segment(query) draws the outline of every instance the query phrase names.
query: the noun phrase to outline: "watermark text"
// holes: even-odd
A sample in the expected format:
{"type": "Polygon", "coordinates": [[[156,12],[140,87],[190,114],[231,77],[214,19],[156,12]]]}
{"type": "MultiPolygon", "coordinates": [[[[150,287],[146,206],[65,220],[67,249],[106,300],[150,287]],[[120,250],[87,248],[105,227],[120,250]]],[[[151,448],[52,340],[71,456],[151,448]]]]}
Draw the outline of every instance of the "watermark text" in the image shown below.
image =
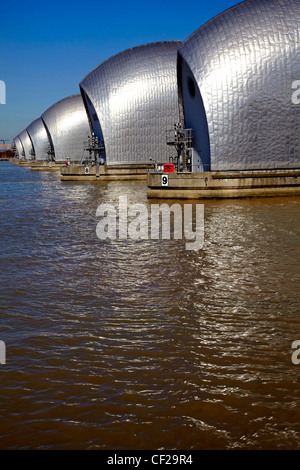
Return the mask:
{"type": "Polygon", "coordinates": [[[203,247],[204,243],[204,204],[196,204],[195,211],[194,210],[193,204],[184,204],[184,208],[179,204],[174,204],[170,206],[166,203],[162,204],[151,204],[149,210],[146,204],[134,204],[128,207],[127,196],[120,196],[118,207],[111,204],[100,204],[97,209],[96,216],[101,218],[96,227],[96,234],[100,240],[104,240],[108,239],[115,240],[160,240],[169,240],[172,238],[175,240],[186,240],[185,246],[186,250],[192,250],[197,251],[203,247]]]}
{"type": "Polygon", "coordinates": [[[295,350],[292,354],[292,355],[291,359],[293,364],[298,365],[300,364],[300,340],[295,340],[292,344],[292,349],[296,349],[295,350]]]}
{"type": "Polygon", "coordinates": [[[6,364],[6,347],[5,342],[0,340],[0,364],[6,364]]]}
{"type": "Polygon", "coordinates": [[[6,85],[4,81],[0,80],[0,104],[6,104],[6,85]]]}
{"type": "Polygon", "coordinates": [[[300,103],[300,80],[294,80],[292,84],[292,89],[295,90],[292,94],[292,103],[296,105],[299,105],[300,103]]]}

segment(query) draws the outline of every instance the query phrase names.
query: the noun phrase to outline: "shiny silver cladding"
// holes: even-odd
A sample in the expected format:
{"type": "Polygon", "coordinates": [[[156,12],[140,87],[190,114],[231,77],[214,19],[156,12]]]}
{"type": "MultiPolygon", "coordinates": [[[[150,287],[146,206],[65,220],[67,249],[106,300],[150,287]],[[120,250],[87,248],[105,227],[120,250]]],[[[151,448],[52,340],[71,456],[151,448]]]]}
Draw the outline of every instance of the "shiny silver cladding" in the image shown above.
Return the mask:
{"type": "Polygon", "coordinates": [[[18,135],[14,139],[14,143],[15,143],[18,155],[18,158],[21,159],[23,158],[25,154],[24,151],[22,143],[18,135]]]}
{"type": "MultiPolygon", "coordinates": [[[[210,160],[211,170],[268,169],[300,167],[300,106],[292,102],[293,84],[300,76],[300,0],[247,0],[217,16],[199,29],[184,42],[179,51],[180,55],[188,65],[201,93],[206,114],[210,143],[210,160]]],[[[183,81],[189,77],[183,76],[183,81]]]]}
{"type": "Polygon", "coordinates": [[[24,152],[24,156],[26,160],[31,160],[33,157],[33,150],[32,143],[26,129],[22,131],[18,136],[22,144],[24,152]]]}
{"type": "Polygon", "coordinates": [[[53,146],[56,162],[63,162],[68,158],[72,161],[80,161],[83,155],[83,151],[84,143],[87,142],[90,132],[88,119],[82,99],[81,95],[77,94],[66,98],[56,103],[43,113],[41,117],[45,125],[53,146]]]}
{"type": "Polygon", "coordinates": [[[47,152],[49,145],[49,141],[45,126],[41,118],[38,118],[29,125],[26,129],[31,139],[35,155],[35,160],[45,160],[47,157],[47,152]]]}
{"type": "Polygon", "coordinates": [[[122,52],[102,63],[83,79],[80,85],[93,130],[98,137],[103,136],[104,141],[107,164],[128,164],[149,163],[150,158],[160,161],[167,161],[174,150],[166,146],[166,129],[172,127],[179,119],[176,66],[177,62],[177,51],[182,42],[178,41],[171,41],[143,45],[122,52]]]}

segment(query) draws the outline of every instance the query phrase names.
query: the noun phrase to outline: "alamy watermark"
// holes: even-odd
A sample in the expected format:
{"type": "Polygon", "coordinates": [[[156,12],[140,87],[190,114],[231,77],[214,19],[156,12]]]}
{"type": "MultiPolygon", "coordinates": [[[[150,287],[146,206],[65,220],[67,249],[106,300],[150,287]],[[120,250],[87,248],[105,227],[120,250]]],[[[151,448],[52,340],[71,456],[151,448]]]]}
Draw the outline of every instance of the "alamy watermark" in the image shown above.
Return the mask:
{"type": "Polygon", "coordinates": [[[0,104],[6,104],[6,85],[4,81],[0,80],[0,104]]]}
{"type": "Polygon", "coordinates": [[[291,359],[293,364],[298,365],[300,364],[300,340],[295,340],[292,344],[292,349],[296,349],[295,350],[292,354],[291,359]]]}
{"type": "Polygon", "coordinates": [[[186,250],[193,250],[197,251],[203,247],[204,243],[204,204],[196,204],[195,213],[193,210],[193,204],[184,204],[184,208],[179,204],[174,204],[170,206],[166,203],[162,204],[151,204],[148,212],[148,206],[144,204],[135,204],[128,206],[127,196],[120,196],[118,207],[112,204],[100,204],[97,209],[96,216],[101,218],[96,227],[96,234],[100,240],[104,240],[108,239],[113,240],[169,240],[172,238],[175,240],[186,240],[185,246],[186,250]]]}
{"type": "Polygon", "coordinates": [[[5,342],[0,340],[0,364],[6,364],[6,347],[5,342]]]}
{"type": "Polygon", "coordinates": [[[292,84],[292,89],[295,90],[292,94],[292,103],[296,105],[299,105],[300,103],[300,80],[294,80],[292,84]]]}

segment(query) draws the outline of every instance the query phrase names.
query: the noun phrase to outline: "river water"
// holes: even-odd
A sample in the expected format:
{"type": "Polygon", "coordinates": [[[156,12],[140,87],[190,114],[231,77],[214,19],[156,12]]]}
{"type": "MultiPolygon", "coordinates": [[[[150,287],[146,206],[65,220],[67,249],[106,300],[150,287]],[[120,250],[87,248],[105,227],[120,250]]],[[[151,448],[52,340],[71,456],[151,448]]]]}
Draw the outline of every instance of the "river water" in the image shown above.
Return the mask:
{"type": "Polygon", "coordinates": [[[147,200],[145,182],[123,182],[69,183],[61,182],[59,173],[37,172],[6,162],[0,164],[0,339],[6,344],[6,364],[0,364],[0,449],[300,449],[300,366],[292,362],[292,343],[300,338],[299,277],[300,198],[275,198],[204,201],[205,243],[199,251],[187,251],[182,240],[98,240],[96,209],[101,203],[117,203],[119,196],[127,196],[129,204],[162,202],[147,200]]]}

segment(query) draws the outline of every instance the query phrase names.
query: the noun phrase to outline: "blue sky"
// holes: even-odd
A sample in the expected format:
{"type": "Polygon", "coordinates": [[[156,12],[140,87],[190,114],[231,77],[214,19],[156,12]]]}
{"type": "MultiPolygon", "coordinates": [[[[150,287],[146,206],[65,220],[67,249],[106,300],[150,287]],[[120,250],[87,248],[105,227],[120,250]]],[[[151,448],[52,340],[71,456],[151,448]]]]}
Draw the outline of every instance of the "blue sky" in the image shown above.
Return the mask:
{"type": "Polygon", "coordinates": [[[92,69],[111,56],[128,48],[143,44],[165,40],[184,40],[209,19],[239,2],[239,0],[216,0],[212,1],[190,0],[186,1],[154,0],[150,2],[136,1],[124,1],[66,0],[39,1],[33,0],[4,0],[0,6],[0,79],[6,83],[6,105],[0,104],[0,139],[12,139],[50,106],[61,99],[79,92],[79,83],[92,69]]]}

